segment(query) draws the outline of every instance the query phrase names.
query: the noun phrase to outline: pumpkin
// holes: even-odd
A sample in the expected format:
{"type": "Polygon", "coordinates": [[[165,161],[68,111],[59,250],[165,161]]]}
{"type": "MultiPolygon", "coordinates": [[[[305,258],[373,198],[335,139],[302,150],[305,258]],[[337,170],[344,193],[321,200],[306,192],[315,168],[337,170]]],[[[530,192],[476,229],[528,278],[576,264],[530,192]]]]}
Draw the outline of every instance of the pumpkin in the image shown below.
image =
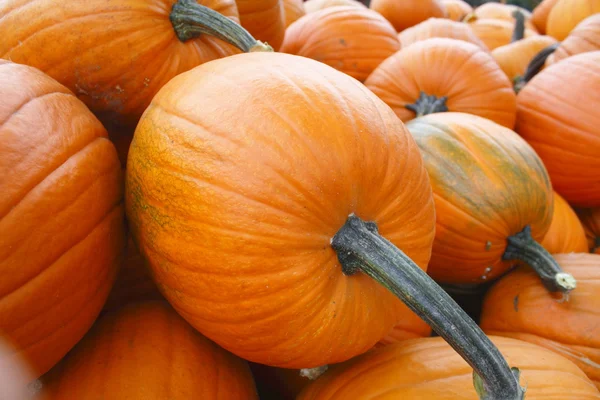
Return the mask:
{"type": "MultiPolygon", "coordinates": [[[[334,366],[317,380],[307,386],[299,396],[297,400],[370,399],[425,399],[448,400],[474,400],[486,398],[478,395],[472,386],[471,369],[464,361],[460,359],[452,348],[438,338],[428,338],[411,340],[372,351],[343,364],[334,366]]],[[[526,399],[544,399],[579,400],[600,398],[598,391],[581,370],[566,358],[540,347],[518,340],[499,337],[490,338],[512,365],[519,365],[521,372],[521,384],[527,387],[526,399]]],[[[505,396],[500,398],[514,398],[505,396]]]]}
{"type": "Polygon", "coordinates": [[[577,213],[583,225],[587,238],[589,251],[592,253],[600,254],[600,208],[594,208],[592,209],[578,209],[577,213]]]}
{"type": "Polygon", "coordinates": [[[442,0],[441,2],[443,6],[446,10],[447,18],[456,21],[460,21],[467,15],[473,11],[473,9],[470,4],[463,0],[442,0]]]}
{"type": "Polygon", "coordinates": [[[516,12],[520,13],[524,18],[525,27],[536,33],[537,29],[531,20],[532,16],[531,12],[521,7],[515,5],[491,2],[487,2],[475,8],[472,14],[473,15],[467,18],[488,19],[504,20],[514,24],[515,20],[514,16],[516,12]]]}
{"type": "Polygon", "coordinates": [[[308,14],[291,25],[286,32],[284,42],[279,51],[311,58],[331,66],[361,81],[365,80],[380,63],[400,49],[400,43],[393,26],[380,15],[372,10],[346,6],[335,6],[308,14]]]}
{"type": "Polygon", "coordinates": [[[65,359],[43,379],[44,387],[43,391],[48,400],[69,398],[82,400],[99,398],[159,400],[166,399],[178,400],[197,399],[258,399],[252,375],[246,362],[228,353],[198,333],[164,302],[143,302],[129,305],[114,313],[107,314],[98,320],[92,329],[65,359]]]}
{"type": "Polygon", "coordinates": [[[172,79],[155,97],[137,127],[129,154],[126,184],[126,205],[132,232],[164,296],[191,325],[229,351],[251,361],[285,368],[312,368],[349,359],[370,349],[411,312],[401,299],[467,358],[492,392],[502,391],[517,396],[522,391],[504,359],[469,317],[423,271],[430,257],[435,221],[431,187],[414,140],[392,110],[356,80],[328,66],[305,57],[265,52],[236,55],[207,63],[172,79]],[[491,363],[502,384],[484,368],[491,363]]]}
{"type": "Polygon", "coordinates": [[[431,181],[436,206],[436,234],[428,273],[437,281],[450,284],[482,284],[498,278],[517,262],[525,262],[537,271],[549,290],[569,291],[574,288],[570,283],[562,284],[563,278],[568,279],[553,259],[539,243],[549,229],[552,220],[553,198],[550,182],[542,162],[530,146],[514,132],[487,119],[463,113],[437,113],[408,122],[407,126],[418,145],[431,181]]]}
{"type": "Polygon", "coordinates": [[[560,41],[564,40],[577,25],[587,17],[596,13],[600,13],[600,0],[558,0],[550,12],[548,16],[546,28],[546,34],[554,37],[560,41]]]}
{"type": "Polygon", "coordinates": [[[600,116],[596,111],[596,105],[600,103],[600,75],[597,70],[600,63],[600,51],[593,51],[573,56],[546,68],[532,79],[518,95],[517,132],[530,143],[542,159],[550,175],[554,189],[572,205],[582,207],[591,207],[600,206],[600,183],[597,172],[600,168],[600,132],[597,128],[600,124],[600,116]],[[585,101],[581,101],[581,95],[585,93],[585,101]]]}
{"type": "Polygon", "coordinates": [[[0,338],[16,349],[11,357],[25,359],[37,377],[45,373],[73,347],[90,327],[103,306],[114,280],[125,246],[122,170],[116,151],[102,125],[68,89],[34,68],[0,60],[0,180],[0,280],[0,338]]]}
{"type": "Polygon", "coordinates": [[[574,210],[569,205],[558,193],[554,192],[554,210],[550,227],[540,244],[550,253],[588,252],[588,244],[583,226],[574,210]]]}
{"type": "Polygon", "coordinates": [[[301,17],[307,13],[304,8],[304,4],[302,0],[284,0],[283,3],[285,15],[285,27],[287,28],[290,24],[294,22],[301,17]]]}
{"type": "Polygon", "coordinates": [[[146,266],[144,260],[132,239],[129,235],[124,259],[108,298],[104,306],[103,311],[110,311],[118,309],[129,303],[147,300],[160,300],[162,297],[152,279],[146,266]]]}
{"type": "Polygon", "coordinates": [[[401,1],[393,0],[371,0],[370,5],[371,9],[378,12],[391,22],[395,29],[399,32],[426,20],[430,18],[442,18],[446,17],[445,10],[442,3],[437,0],[405,0],[401,1]]]}
{"type": "Polygon", "coordinates": [[[494,285],[486,295],[483,306],[481,321],[482,328],[490,335],[499,335],[524,340],[547,348],[570,359],[582,369],[595,383],[600,389],[600,317],[597,310],[600,306],[600,255],[583,253],[554,254],[560,265],[577,279],[578,287],[570,296],[568,301],[557,301],[556,296],[548,293],[531,272],[526,269],[519,269],[507,275],[494,285]]]}
{"type": "Polygon", "coordinates": [[[546,34],[546,27],[548,16],[551,10],[558,0],[543,0],[533,9],[531,20],[540,34],[546,34]]]}
{"type": "Polygon", "coordinates": [[[550,65],[573,55],[587,52],[600,50],[600,13],[598,13],[586,18],[574,28],[568,36],[561,42],[559,47],[548,58],[545,65],[550,65]]]}
{"type": "Polygon", "coordinates": [[[452,111],[476,114],[508,127],[514,127],[516,115],[516,97],[511,83],[494,60],[491,55],[474,44],[455,39],[433,38],[418,42],[397,52],[378,66],[364,83],[367,87],[393,109],[397,116],[405,122],[420,116],[443,111],[452,111]]]}
{"type": "Polygon", "coordinates": [[[220,38],[226,38],[249,51],[255,42],[239,40],[233,21],[239,20],[234,0],[202,0],[203,7],[192,0],[162,0],[154,2],[142,0],[113,1],[89,0],[84,2],[51,0],[7,0],[0,3],[0,30],[3,34],[0,44],[0,57],[19,63],[33,66],[45,72],[70,89],[106,124],[119,124],[133,128],[157,91],[173,77],[204,62],[239,53],[235,47],[210,35],[201,34],[197,29],[198,25],[214,29],[220,27],[220,38]],[[223,21],[230,22],[228,31],[222,28],[223,21]]]}
{"type": "Polygon", "coordinates": [[[286,21],[285,10],[283,0],[236,0],[241,25],[255,38],[268,44],[276,50],[280,48],[286,29],[286,21]]]}
{"type": "MultiPolygon", "coordinates": [[[[515,22],[499,19],[493,19],[491,18],[481,19],[476,18],[467,22],[477,37],[487,46],[489,50],[493,50],[498,47],[511,43],[513,32],[514,34],[515,22]]],[[[523,37],[527,38],[538,34],[536,32],[526,27],[523,37]]]]}
{"type": "Polygon", "coordinates": [[[367,8],[364,4],[356,0],[308,0],[303,4],[307,14],[321,10],[325,8],[336,6],[352,6],[362,8],[367,8]]]}
{"type": "Polygon", "coordinates": [[[402,49],[416,42],[436,37],[443,38],[447,38],[461,40],[472,43],[487,51],[485,44],[475,35],[467,24],[462,23],[443,18],[432,18],[404,30],[398,35],[402,49]]]}

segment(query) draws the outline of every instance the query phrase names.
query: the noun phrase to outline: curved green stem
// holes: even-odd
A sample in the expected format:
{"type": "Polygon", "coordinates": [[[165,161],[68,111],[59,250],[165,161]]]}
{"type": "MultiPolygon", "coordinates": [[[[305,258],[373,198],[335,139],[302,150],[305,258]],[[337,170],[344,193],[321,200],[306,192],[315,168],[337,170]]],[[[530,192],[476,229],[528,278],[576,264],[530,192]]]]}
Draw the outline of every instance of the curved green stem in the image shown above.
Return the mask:
{"type": "Polygon", "coordinates": [[[336,234],[331,241],[332,247],[336,251],[344,273],[350,275],[358,272],[362,272],[374,279],[393,293],[426,322],[456,350],[474,369],[474,380],[481,399],[497,400],[513,400],[522,399],[525,391],[519,384],[518,373],[510,369],[504,358],[493,344],[473,321],[438,285],[403,252],[379,234],[375,223],[363,221],[355,215],[350,215],[345,224],[336,234]]]}
{"type": "Polygon", "coordinates": [[[560,46],[560,42],[557,42],[543,49],[537,54],[532,59],[528,65],[526,70],[523,76],[515,78],[514,85],[515,90],[517,93],[536,75],[537,75],[545,64],[548,57],[560,46]]]}
{"type": "Polygon", "coordinates": [[[519,10],[515,10],[512,15],[515,19],[515,27],[511,39],[511,43],[523,39],[525,35],[525,15],[519,10]]]}
{"type": "Polygon", "coordinates": [[[565,273],[552,256],[538,243],[532,238],[530,226],[526,226],[521,232],[507,238],[508,244],[502,258],[508,261],[521,261],[533,268],[549,291],[554,292],[560,292],[568,294],[572,290],[576,288],[576,280],[571,274],[565,273]]]}
{"type": "Polygon", "coordinates": [[[170,20],[178,38],[182,43],[198,37],[202,34],[207,34],[215,37],[235,46],[239,49],[245,52],[256,51],[274,51],[270,46],[254,39],[250,33],[237,23],[221,14],[209,8],[199,4],[194,0],[179,0],[173,5],[170,16],[170,20]]]}
{"type": "Polygon", "coordinates": [[[439,98],[434,95],[428,95],[424,92],[420,92],[420,95],[416,102],[412,104],[405,105],[405,108],[412,111],[416,113],[416,117],[420,117],[426,115],[439,112],[445,112],[449,111],[447,105],[446,107],[447,96],[439,97],[439,98]]]}

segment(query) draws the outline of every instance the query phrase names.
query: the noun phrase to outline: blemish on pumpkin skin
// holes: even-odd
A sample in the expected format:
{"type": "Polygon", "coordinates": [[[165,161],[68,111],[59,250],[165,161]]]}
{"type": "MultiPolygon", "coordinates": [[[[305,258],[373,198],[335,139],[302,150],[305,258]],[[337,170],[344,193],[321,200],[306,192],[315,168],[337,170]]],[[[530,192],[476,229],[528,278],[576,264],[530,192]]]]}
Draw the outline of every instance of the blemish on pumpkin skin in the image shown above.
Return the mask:
{"type": "Polygon", "coordinates": [[[519,295],[516,295],[513,300],[513,307],[515,312],[519,312],[518,311],[519,295]]]}
{"type": "Polygon", "coordinates": [[[485,250],[487,251],[491,251],[490,250],[492,246],[492,243],[489,241],[487,241],[485,246],[485,250]]]}
{"type": "Polygon", "coordinates": [[[342,37],[339,42],[344,46],[347,46],[347,43],[342,37]]]}

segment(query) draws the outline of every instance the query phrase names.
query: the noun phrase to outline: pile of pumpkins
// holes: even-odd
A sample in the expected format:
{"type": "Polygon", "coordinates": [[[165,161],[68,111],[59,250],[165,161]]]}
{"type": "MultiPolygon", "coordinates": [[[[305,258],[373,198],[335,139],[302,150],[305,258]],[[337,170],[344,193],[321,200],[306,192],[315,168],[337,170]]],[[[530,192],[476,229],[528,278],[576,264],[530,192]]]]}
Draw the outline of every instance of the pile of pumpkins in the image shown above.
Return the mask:
{"type": "Polygon", "coordinates": [[[474,9],[462,0],[372,0],[369,6],[354,0],[2,0],[0,4],[0,399],[523,399],[600,399],[600,0],[544,0],[532,11],[501,3],[488,3],[474,9]]]}

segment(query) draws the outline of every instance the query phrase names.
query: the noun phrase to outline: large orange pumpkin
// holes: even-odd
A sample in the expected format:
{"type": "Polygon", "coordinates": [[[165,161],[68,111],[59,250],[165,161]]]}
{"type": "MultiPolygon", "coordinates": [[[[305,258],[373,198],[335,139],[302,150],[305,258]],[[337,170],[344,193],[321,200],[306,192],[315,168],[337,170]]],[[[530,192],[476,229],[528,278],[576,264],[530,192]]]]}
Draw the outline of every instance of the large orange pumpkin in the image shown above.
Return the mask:
{"type": "Polygon", "coordinates": [[[283,0],[236,0],[241,25],[248,30],[253,37],[267,43],[276,50],[280,47],[283,40],[286,28],[286,20],[283,0]]]}
{"type": "Polygon", "coordinates": [[[0,60],[0,207],[0,340],[8,341],[15,351],[12,355],[27,360],[37,376],[46,372],[76,344],[90,327],[103,306],[114,280],[125,246],[125,234],[123,209],[123,182],[120,162],[103,126],[69,90],[34,68],[0,60]]]}
{"type": "Polygon", "coordinates": [[[198,333],[187,323],[165,302],[144,302],[127,306],[118,312],[107,314],[100,319],[85,337],[64,360],[43,379],[43,393],[47,400],[77,399],[81,400],[94,399],[163,400],[216,399],[246,400],[258,399],[252,375],[246,362],[228,353],[198,333]]]}
{"type": "Polygon", "coordinates": [[[163,294],[186,320],[208,337],[234,353],[252,361],[289,368],[311,368],[348,359],[371,348],[411,312],[393,294],[403,300],[456,348],[485,379],[487,389],[517,394],[521,391],[506,362],[468,316],[423,271],[430,257],[435,221],[431,186],[414,140],[391,110],[358,81],[326,65],[307,58],[280,53],[252,53],[229,57],[202,65],[171,80],[153,100],[137,128],[128,159],[126,189],[127,209],[136,242],[146,257],[163,294]],[[502,385],[496,385],[496,374],[500,375],[502,385]]]}
{"type": "MultiPolygon", "coordinates": [[[[38,68],[68,87],[105,123],[120,123],[133,127],[152,98],[165,83],[180,73],[205,62],[238,53],[236,48],[222,40],[196,30],[194,20],[206,26],[214,23],[216,14],[220,13],[231,20],[238,21],[238,13],[234,0],[201,0],[202,7],[192,0],[110,0],[65,1],[57,0],[7,0],[0,3],[0,29],[2,36],[0,43],[0,57],[38,68]],[[206,16],[206,8],[216,11],[206,16]]],[[[235,32],[220,29],[221,36],[235,38],[235,32]]]]}
{"type": "Polygon", "coordinates": [[[285,24],[286,28],[294,22],[301,17],[307,13],[304,8],[304,4],[302,0],[285,0],[283,1],[285,16],[285,24]]]}
{"type": "Polygon", "coordinates": [[[506,336],[531,342],[548,348],[572,360],[600,387],[600,316],[598,312],[600,305],[600,255],[583,253],[555,254],[556,259],[566,272],[570,272],[577,279],[578,287],[570,296],[568,301],[561,301],[554,295],[547,292],[533,273],[526,269],[519,269],[507,275],[492,287],[485,297],[480,324],[488,334],[506,336]]]}
{"type": "Polygon", "coordinates": [[[402,49],[419,41],[437,37],[440,38],[446,38],[462,40],[472,43],[487,51],[487,47],[473,32],[470,27],[466,24],[443,18],[431,18],[414,26],[404,30],[398,35],[402,49]]]}
{"type": "Polygon", "coordinates": [[[517,132],[530,143],[542,159],[549,172],[554,189],[570,203],[576,206],[589,207],[600,206],[600,181],[597,174],[600,169],[600,129],[600,116],[596,107],[600,102],[600,73],[598,69],[600,62],[600,50],[577,55],[547,67],[530,81],[518,95],[517,132]],[[585,101],[581,101],[581,95],[585,95],[585,101]]]}
{"type": "Polygon", "coordinates": [[[600,208],[595,208],[591,209],[580,209],[576,211],[584,227],[588,243],[589,250],[593,253],[600,254],[600,208]]]}
{"type": "MultiPolygon", "coordinates": [[[[302,391],[297,400],[372,399],[392,400],[397,399],[475,400],[489,398],[479,395],[472,387],[472,370],[464,361],[460,359],[452,348],[438,338],[428,338],[408,341],[375,350],[342,364],[333,367],[317,380],[302,391]]],[[[550,399],[573,400],[600,399],[600,393],[580,369],[566,358],[540,347],[522,341],[499,337],[490,338],[512,365],[518,366],[521,373],[520,382],[526,389],[526,400],[545,400],[550,399]]],[[[503,396],[498,398],[512,399],[515,397],[503,396]]]]}
{"type": "Polygon", "coordinates": [[[443,18],[446,16],[443,4],[437,0],[404,0],[400,1],[394,0],[371,0],[370,5],[371,9],[378,12],[391,22],[395,29],[399,32],[426,20],[430,18],[443,18]]]}
{"type": "Polygon", "coordinates": [[[551,225],[540,244],[549,252],[553,253],[588,252],[588,244],[583,226],[574,210],[569,205],[558,193],[554,192],[554,208],[551,225]]]}
{"type": "Polygon", "coordinates": [[[564,40],[579,23],[589,16],[600,12],[600,0],[558,0],[551,10],[548,16],[546,28],[546,34],[554,37],[560,41],[564,40]]]}
{"type": "MultiPolygon", "coordinates": [[[[506,20],[488,18],[482,19],[474,18],[467,22],[477,37],[487,46],[489,50],[493,50],[498,47],[511,43],[512,38],[515,26],[515,22],[506,20]]],[[[524,37],[526,38],[537,35],[537,32],[527,28],[524,31],[524,37]]]]}
{"type": "Polygon", "coordinates": [[[547,19],[549,14],[551,10],[558,0],[542,0],[534,9],[532,13],[532,21],[539,33],[544,34],[546,33],[546,29],[547,19]]]}
{"type": "Polygon", "coordinates": [[[329,65],[361,81],[365,80],[380,63],[400,49],[400,42],[392,25],[377,13],[369,9],[346,6],[335,6],[305,15],[288,28],[280,51],[314,59],[329,65]]]}
{"type": "Polygon", "coordinates": [[[442,4],[446,10],[447,18],[448,18],[454,21],[460,21],[466,16],[474,10],[468,3],[463,0],[441,0],[442,4]]]}
{"type": "Polygon", "coordinates": [[[477,116],[460,113],[437,113],[408,122],[407,126],[420,148],[433,188],[436,211],[436,234],[428,273],[438,281],[451,284],[481,284],[499,277],[517,262],[524,262],[536,269],[550,290],[568,291],[573,288],[571,284],[563,285],[560,268],[539,243],[550,227],[553,208],[553,194],[547,173],[540,159],[529,145],[514,132],[491,121],[477,116]]]}
{"type": "Polygon", "coordinates": [[[587,52],[600,50],[600,13],[598,13],[586,18],[573,29],[567,37],[561,43],[554,53],[549,56],[547,60],[546,65],[552,64],[574,55],[587,52]]]}
{"type": "Polygon", "coordinates": [[[434,38],[418,42],[398,52],[383,62],[366,80],[365,85],[394,110],[397,116],[405,122],[420,116],[436,112],[451,111],[470,113],[482,116],[510,128],[514,126],[516,115],[516,97],[511,83],[490,54],[473,44],[461,40],[438,38],[434,38]]]}
{"type": "Polygon", "coordinates": [[[307,13],[315,12],[321,10],[325,8],[336,6],[352,6],[362,8],[366,8],[366,6],[362,3],[357,0],[308,0],[304,3],[304,7],[307,13]]]}

